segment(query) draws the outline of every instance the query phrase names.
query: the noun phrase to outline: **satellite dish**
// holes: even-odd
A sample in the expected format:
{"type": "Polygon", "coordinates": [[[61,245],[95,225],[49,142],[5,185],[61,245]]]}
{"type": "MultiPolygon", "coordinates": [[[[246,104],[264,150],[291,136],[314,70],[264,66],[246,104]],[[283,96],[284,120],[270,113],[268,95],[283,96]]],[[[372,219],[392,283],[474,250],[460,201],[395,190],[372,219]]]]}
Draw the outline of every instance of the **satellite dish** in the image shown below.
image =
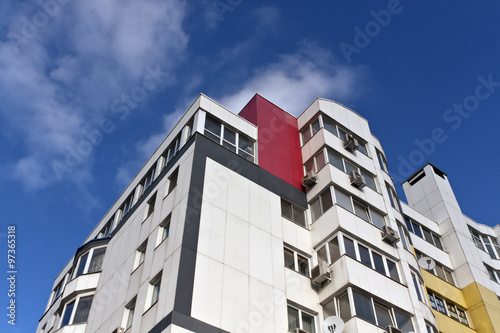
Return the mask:
{"type": "Polygon", "coordinates": [[[432,258],[426,257],[421,257],[418,262],[418,264],[421,268],[426,270],[429,271],[434,269],[436,265],[434,260],[432,258]]]}
{"type": "Polygon", "coordinates": [[[331,316],[327,318],[326,318],[323,324],[323,332],[326,333],[340,333],[342,332],[344,328],[344,324],[343,320],[339,317],[335,316],[331,316]]]}

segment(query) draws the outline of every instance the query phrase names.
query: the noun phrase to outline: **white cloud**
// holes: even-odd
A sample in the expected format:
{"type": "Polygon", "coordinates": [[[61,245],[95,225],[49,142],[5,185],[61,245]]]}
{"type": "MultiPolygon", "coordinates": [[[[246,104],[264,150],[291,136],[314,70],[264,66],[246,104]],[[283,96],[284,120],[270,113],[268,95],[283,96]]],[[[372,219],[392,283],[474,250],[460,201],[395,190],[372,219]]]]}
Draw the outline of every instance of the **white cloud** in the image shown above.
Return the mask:
{"type": "Polygon", "coordinates": [[[309,42],[303,42],[297,52],[279,56],[278,61],[254,70],[252,76],[242,84],[242,88],[235,91],[223,94],[218,100],[225,106],[237,114],[257,92],[285,110],[297,116],[317,97],[328,98],[332,100],[350,98],[356,95],[355,87],[364,71],[360,68],[352,67],[336,64],[333,55],[328,51],[309,42]]]}
{"type": "MultiPolygon", "coordinates": [[[[3,23],[2,30],[10,32],[8,41],[0,43],[0,112],[4,113],[7,136],[24,142],[26,149],[22,158],[8,163],[14,174],[28,189],[35,190],[49,185],[58,179],[52,167],[52,161],[58,161],[64,165],[70,150],[77,150],[80,144],[86,139],[83,128],[95,128],[99,120],[110,113],[110,103],[124,91],[140,84],[147,73],[144,67],[160,65],[162,71],[173,77],[173,68],[179,62],[187,48],[188,38],[182,26],[187,4],[182,0],[151,0],[147,1],[127,0],[87,0],[61,5],[53,16],[47,16],[48,20],[44,26],[39,27],[27,34],[29,24],[33,24],[33,14],[43,12],[40,7],[29,7],[10,8],[9,20],[3,23]],[[29,22],[22,20],[25,16],[29,22]]],[[[90,180],[88,169],[91,165],[94,146],[91,151],[81,156],[77,173],[72,166],[66,170],[72,173],[72,181],[90,180]]]]}

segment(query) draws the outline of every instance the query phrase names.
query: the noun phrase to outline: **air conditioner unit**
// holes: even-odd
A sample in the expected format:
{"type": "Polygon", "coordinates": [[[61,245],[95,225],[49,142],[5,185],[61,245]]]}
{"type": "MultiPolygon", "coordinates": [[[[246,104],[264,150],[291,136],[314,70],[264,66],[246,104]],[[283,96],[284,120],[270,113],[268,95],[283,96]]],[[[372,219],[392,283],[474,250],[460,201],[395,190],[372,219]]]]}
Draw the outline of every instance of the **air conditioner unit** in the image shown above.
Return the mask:
{"type": "Polygon", "coordinates": [[[344,139],[344,148],[352,152],[353,152],[358,149],[359,145],[359,143],[357,139],[355,138],[350,134],[345,134],[344,139]]]}
{"type": "Polygon", "coordinates": [[[351,186],[352,185],[360,189],[367,185],[366,184],[364,176],[359,173],[358,171],[354,170],[349,174],[351,186]]]}
{"type": "Polygon", "coordinates": [[[399,329],[393,326],[390,325],[385,328],[386,333],[401,333],[403,332],[399,329]]]}
{"type": "Polygon", "coordinates": [[[305,177],[304,175],[302,182],[303,186],[309,188],[313,186],[317,183],[317,176],[315,172],[314,171],[310,171],[305,177]]]}
{"type": "Polygon", "coordinates": [[[320,287],[325,280],[331,281],[331,277],[330,279],[331,274],[327,263],[325,262],[321,262],[320,264],[316,266],[311,269],[311,279],[313,284],[320,287]]]}
{"type": "Polygon", "coordinates": [[[118,327],[111,333],[123,333],[125,332],[125,328],[123,327],[118,327]]]}
{"type": "Polygon", "coordinates": [[[299,328],[294,329],[292,332],[295,333],[309,333],[309,332],[299,328]]]}
{"type": "Polygon", "coordinates": [[[384,225],[382,229],[382,239],[390,243],[391,244],[397,243],[400,239],[400,237],[396,230],[395,230],[389,226],[385,225],[384,225]]]}

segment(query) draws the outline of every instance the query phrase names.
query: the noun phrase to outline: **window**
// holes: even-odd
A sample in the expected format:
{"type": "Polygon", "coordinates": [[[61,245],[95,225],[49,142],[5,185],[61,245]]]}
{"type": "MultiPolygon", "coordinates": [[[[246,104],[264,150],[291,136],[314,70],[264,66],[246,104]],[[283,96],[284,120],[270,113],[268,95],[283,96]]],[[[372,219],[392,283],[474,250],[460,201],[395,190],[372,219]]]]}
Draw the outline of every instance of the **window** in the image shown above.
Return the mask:
{"type": "Polygon", "coordinates": [[[465,310],[459,307],[452,302],[443,299],[432,292],[428,291],[429,300],[432,308],[467,326],[469,326],[467,315],[465,310]]]}
{"type": "Polygon", "coordinates": [[[355,307],[355,311],[356,315],[376,325],[376,322],[372,304],[372,301],[370,297],[363,294],[354,290],[353,291],[353,299],[355,307]]]}
{"type": "Polygon", "coordinates": [[[133,267],[133,271],[134,271],[144,262],[146,250],[147,248],[147,238],[137,249],[135,253],[133,267]]]}
{"type": "Polygon", "coordinates": [[[419,301],[423,302],[422,293],[422,283],[416,273],[412,272],[411,271],[412,280],[416,291],[417,297],[419,301]]]}
{"type": "Polygon", "coordinates": [[[102,265],[106,249],[104,246],[99,248],[93,248],[91,249],[79,258],[76,271],[74,277],[84,274],[88,274],[97,272],[101,270],[102,265]]]}
{"type": "Polygon", "coordinates": [[[397,196],[393,188],[387,183],[386,182],[386,186],[388,193],[389,199],[392,207],[395,209],[399,211],[399,209],[397,203],[397,196]]]}
{"type": "Polygon", "coordinates": [[[63,287],[63,280],[61,280],[56,286],[52,292],[53,296],[51,303],[52,305],[55,302],[62,293],[63,287]]]}
{"type": "Polygon", "coordinates": [[[381,152],[377,150],[377,156],[379,163],[381,169],[387,173],[388,173],[388,171],[387,162],[385,157],[381,152]]]}
{"type": "Polygon", "coordinates": [[[292,331],[298,328],[302,329],[310,333],[316,333],[315,324],[315,320],[314,316],[302,310],[297,309],[291,306],[288,306],[288,331],[292,331]]]}
{"type": "Polygon", "coordinates": [[[435,246],[441,250],[444,250],[440,237],[440,236],[433,232],[431,230],[424,226],[422,226],[407,217],[405,217],[405,219],[408,230],[412,233],[425,240],[429,243],[435,246]]]}
{"type": "Polygon", "coordinates": [[[344,245],[345,254],[350,257],[356,260],[386,276],[398,282],[400,282],[396,263],[381,255],[373,251],[372,249],[360,244],[358,241],[355,241],[345,236],[342,236],[344,245]],[[356,253],[356,247],[358,251],[356,253]]]}
{"type": "Polygon", "coordinates": [[[282,216],[304,227],[307,227],[305,217],[304,210],[303,210],[296,206],[283,199],[281,199],[281,208],[282,216]]]}
{"type": "Polygon", "coordinates": [[[162,272],[161,272],[155,276],[149,283],[146,299],[146,306],[145,310],[147,310],[151,307],[156,304],[159,298],[160,286],[161,284],[162,272]]]}
{"type": "Polygon", "coordinates": [[[62,319],[60,327],[82,323],[87,322],[91,306],[92,305],[93,295],[87,296],[82,296],[80,295],[66,305],[63,312],[62,319]]]}
{"type": "Polygon", "coordinates": [[[148,218],[154,211],[156,199],[156,192],[147,202],[147,213],[146,218],[148,218]]]}
{"type": "Polygon", "coordinates": [[[325,262],[331,264],[335,262],[336,260],[340,258],[340,249],[338,241],[338,237],[334,237],[333,239],[329,241],[322,247],[317,251],[318,258],[318,262],[325,262]]]}
{"type": "Polygon", "coordinates": [[[143,179],[140,184],[142,184],[142,190],[141,195],[149,188],[153,181],[155,176],[156,164],[154,164],[143,179]]]}
{"type": "Polygon", "coordinates": [[[376,303],[374,303],[375,312],[378,326],[382,327],[386,327],[390,325],[394,325],[391,314],[391,310],[387,307],[383,305],[376,303]]]}
{"type": "Polygon", "coordinates": [[[335,188],[334,192],[335,194],[336,203],[343,208],[353,213],[364,220],[371,223],[375,226],[380,229],[385,225],[385,220],[384,216],[372,209],[366,205],[353,199],[348,195],[342,191],[335,188]]]}
{"type": "MultiPolygon", "coordinates": [[[[434,269],[427,271],[429,272],[436,276],[453,285],[455,285],[454,279],[452,273],[452,271],[445,267],[440,263],[436,261],[435,262],[436,265],[434,269]]],[[[417,253],[417,257],[418,261],[421,258],[427,256],[425,255],[419,251],[415,250],[416,255],[417,253]]]]}
{"type": "Polygon", "coordinates": [[[500,283],[500,271],[497,271],[495,270],[491,267],[487,265],[485,265],[486,269],[491,280],[497,283],[500,283]]]}
{"type": "Polygon", "coordinates": [[[318,155],[316,157],[317,170],[321,169],[320,164],[325,165],[323,164],[327,162],[331,164],[340,170],[348,174],[349,174],[353,171],[357,171],[359,173],[365,178],[366,186],[370,188],[375,191],[377,191],[374,176],[373,176],[365,170],[356,166],[352,163],[347,160],[334,150],[330,148],[327,148],[327,155],[328,161],[326,161],[324,156],[323,151],[318,155]]]}
{"type": "Polygon", "coordinates": [[[101,230],[97,236],[96,235],[96,239],[103,238],[104,238],[108,237],[111,231],[111,227],[113,219],[110,219],[101,230]]]}
{"type": "Polygon", "coordinates": [[[134,193],[130,194],[120,208],[121,212],[120,220],[122,220],[130,210],[131,209],[133,205],[134,193]]]}
{"type": "Polygon", "coordinates": [[[168,237],[170,228],[171,220],[171,214],[169,214],[160,224],[159,226],[156,244],[155,248],[156,247],[158,246],[168,237]]]}
{"type": "Polygon", "coordinates": [[[479,233],[480,232],[470,226],[469,225],[469,230],[474,241],[476,245],[476,247],[488,253],[492,259],[500,259],[500,246],[497,239],[495,237],[479,233]]]}
{"type": "Polygon", "coordinates": [[[168,179],[169,179],[169,183],[167,195],[171,193],[175,188],[177,184],[178,172],[178,167],[176,170],[172,172],[168,179]]]}
{"type": "Polygon", "coordinates": [[[338,298],[338,300],[339,314],[342,320],[345,322],[352,317],[350,307],[348,293],[346,293],[342,295],[338,298]]]}
{"type": "Polygon", "coordinates": [[[333,204],[330,189],[328,188],[327,190],[320,194],[318,198],[317,198],[310,204],[311,208],[311,211],[313,222],[315,221],[331,207],[333,206],[333,204]]]}
{"type": "Polygon", "coordinates": [[[211,117],[206,117],[204,135],[217,143],[248,160],[254,163],[254,142],[246,136],[232,129],[211,117]]]}
{"type": "MultiPolygon", "coordinates": [[[[324,128],[329,132],[333,134],[343,141],[347,132],[341,127],[333,120],[326,116],[322,114],[321,116],[323,121],[324,128]]],[[[368,156],[366,145],[366,143],[362,140],[356,137],[358,140],[358,151],[368,156]]]]}
{"type": "Polygon", "coordinates": [[[408,244],[409,242],[407,233],[401,223],[398,222],[398,229],[401,241],[404,249],[410,251],[410,248],[408,244]]]}
{"type": "Polygon", "coordinates": [[[125,307],[124,315],[122,321],[122,327],[125,327],[125,330],[127,330],[132,326],[133,318],[135,311],[136,301],[136,297],[134,297],[125,307]]]}
{"type": "Polygon", "coordinates": [[[478,248],[481,250],[485,251],[484,247],[481,240],[481,236],[479,232],[471,227],[469,225],[469,230],[476,246],[478,248]]]}
{"type": "Polygon", "coordinates": [[[411,317],[398,310],[394,310],[395,317],[397,324],[398,328],[404,332],[409,332],[414,330],[412,322],[411,317]]]}
{"type": "Polygon", "coordinates": [[[284,250],[284,255],[285,267],[289,268],[306,276],[310,278],[309,265],[309,259],[305,256],[298,253],[297,252],[285,247],[284,250]]]}

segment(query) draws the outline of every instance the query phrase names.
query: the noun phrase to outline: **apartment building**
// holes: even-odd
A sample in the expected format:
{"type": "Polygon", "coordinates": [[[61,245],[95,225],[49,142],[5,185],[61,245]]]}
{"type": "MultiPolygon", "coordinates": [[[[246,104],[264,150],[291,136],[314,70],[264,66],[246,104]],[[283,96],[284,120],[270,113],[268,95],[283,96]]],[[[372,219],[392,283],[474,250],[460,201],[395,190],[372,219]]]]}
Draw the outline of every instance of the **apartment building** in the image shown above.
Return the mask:
{"type": "Polygon", "coordinates": [[[297,118],[256,94],[237,115],[202,94],[194,102],[87,238],[75,252],[56,278],[37,332],[42,333],[236,332],[339,332],[343,323],[343,332],[500,332],[500,284],[500,227],[492,228],[474,222],[461,213],[446,175],[430,163],[402,184],[409,203],[400,202],[388,170],[383,149],[364,118],[336,102],[318,98],[297,118]],[[329,317],[334,317],[338,326],[324,324],[329,317]]]}

